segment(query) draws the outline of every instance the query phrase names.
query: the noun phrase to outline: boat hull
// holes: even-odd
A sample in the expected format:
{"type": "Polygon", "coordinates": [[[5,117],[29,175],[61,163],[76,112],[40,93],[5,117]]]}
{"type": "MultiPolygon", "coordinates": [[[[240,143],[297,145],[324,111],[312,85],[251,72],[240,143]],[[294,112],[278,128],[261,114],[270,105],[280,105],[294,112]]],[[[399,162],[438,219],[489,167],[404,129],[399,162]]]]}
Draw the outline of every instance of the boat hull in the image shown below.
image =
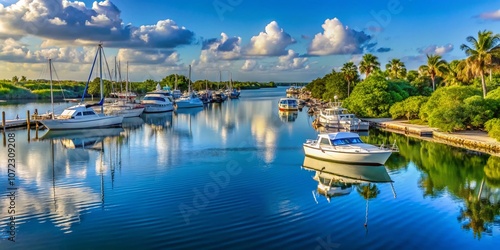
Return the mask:
{"type": "Polygon", "coordinates": [[[172,109],[174,109],[172,104],[165,104],[161,105],[153,104],[145,104],[144,111],[142,112],[147,113],[154,113],[169,112],[174,110],[172,109]]]}
{"type": "Polygon", "coordinates": [[[344,151],[339,151],[329,148],[319,148],[316,146],[305,143],[303,146],[304,152],[306,156],[312,157],[323,160],[354,164],[365,164],[376,165],[385,164],[385,163],[392,153],[393,152],[389,150],[385,150],[366,152],[358,152],[354,151],[350,152],[344,151]]]}
{"type": "Polygon", "coordinates": [[[181,108],[194,108],[203,107],[203,103],[200,99],[199,101],[180,101],[176,102],[176,105],[178,109],[181,108]]]}
{"type": "Polygon", "coordinates": [[[101,128],[112,127],[117,127],[121,126],[124,117],[118,116],[108,116],[100,115],[95,118],[83,120],[79,119],[62,119],[44,120],[40,120],[41,123],[50,130],[60,130],[81,129],[101,128]]]}
{"type": "Polygon", "coordinates": [[[115,115],[125,117],[123,118],[137,117],[139,116],[143,113],[144,109],[143,107],[139,107],[133,108],[126,106],[122,106],[124,107],[117,107],[107,108],[109,109],[105,110],[105,114],[110,115],[115,115]]]}
{"type": "Polygon", "coordinates": [[[368,131],[369,129],[369,123],[367,122],[358,121],[342,120],[335,119],[321,115],[319,117],[319,123],[325,127],[327,128],[340,129],[344,129],[350,131],[368,131]]]}

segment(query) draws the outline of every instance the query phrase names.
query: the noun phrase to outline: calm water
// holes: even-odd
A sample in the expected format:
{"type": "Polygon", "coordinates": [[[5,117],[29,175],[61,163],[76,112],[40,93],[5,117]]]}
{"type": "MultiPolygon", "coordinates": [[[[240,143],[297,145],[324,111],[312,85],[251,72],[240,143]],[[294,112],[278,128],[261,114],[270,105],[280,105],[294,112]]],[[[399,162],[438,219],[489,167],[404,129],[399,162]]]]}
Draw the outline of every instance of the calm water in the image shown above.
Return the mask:
{"type": "MultiPolygon", "coordinates": [[[[305,161],[301,144],[307,139],[314,138],[317,133],[311,126],[312,118],[305,112],[279,114],[276,101],[286,93],[284,88],[265,90],[243,91],[241,99],[190,111],[150,115],[126,121],[123,129],[77,131],[69,135],[39,133],[37,141],[35,131],[11,131],[15,136],[15,219],[10,218],[11,197],[7,168],[9,156],[7,146],[0,146],[0,189],[3,194],[0,199],[0,249],[271,249],[477,249],[496,248],[500,243],[500,158],[374,130],[362,139],[371,143],[398,143],[401,153],[392,155],[386,165],[386,171],[394,183],[371,183],[351,184],[345,178],[348,188],[342,188],[344,195],[324,195],[318,189],[314,167],[325,166],[334,172],[342,167],[329,163],[305,161]],[[15,223],[15,243],[9,240],[9,225],[15,223]]],[[[51,109],[49,104],[32,104],[6,105],[0,107],[9,114],[18,113],[24,118],[27,109],[38,107],[41,114],[51,109]]]]}

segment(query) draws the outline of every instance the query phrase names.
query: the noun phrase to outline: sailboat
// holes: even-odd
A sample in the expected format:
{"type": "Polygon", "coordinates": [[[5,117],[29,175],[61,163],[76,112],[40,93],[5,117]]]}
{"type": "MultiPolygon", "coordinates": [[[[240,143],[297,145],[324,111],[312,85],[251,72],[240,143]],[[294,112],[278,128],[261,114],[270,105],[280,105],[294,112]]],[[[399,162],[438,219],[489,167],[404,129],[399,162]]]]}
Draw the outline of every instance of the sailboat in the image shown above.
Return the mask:
{"type": "Polygon", "coordinates": [[[191,88],[191,65],[189,65],[189,69],[188,96],[184,97],[178,98],[175,102],[177,109],[186,108],[190,108],[203,107],[203,103],[196,94],[191,88]]]}
{"type": "Polygon", "coordinates": [[[108,105],[104,107],[104,113],[108,115],[115,115],[122,116],[126,118],[133,117],[137,117],[142,114],[144,110],[144,106],[130,101],[136,98],[134,93],[129,91],[128,68],[128,61],[127,66],[126,87],[126,91],[124,97],[117,100],[112,105],[108,105]],[[133,96],[129,96],[129,94],[133,94],[133,96]]]}
{"type": "MultiPolygon", "coordinates": [[[[103,94],[102,63],[103,51],[102,44],[99,44],[92,66],[90,74],[80,103],[79,104],[65,109],[62,114],[49,120],[40,120],[41,123],[50,130],[84,129],[99,128],[121,126],[123,119],[121,116],[105,115],[103,111],[103,107],[104,99],[103,94]],[[92,75],[92,71],[99,56],[100,82],[101,99],[99,103],[93,104],[85,104],[84,101],[85,95],[92,75]],[[101,106],[101,113],[99,114],[94,111],[93,106],[101,106]]],[[[51,98],[51,102],[53,103],[53,98],[51,98]]],[[[52,75],[51,77],[51,83],[52,81],[52,75]]]]}

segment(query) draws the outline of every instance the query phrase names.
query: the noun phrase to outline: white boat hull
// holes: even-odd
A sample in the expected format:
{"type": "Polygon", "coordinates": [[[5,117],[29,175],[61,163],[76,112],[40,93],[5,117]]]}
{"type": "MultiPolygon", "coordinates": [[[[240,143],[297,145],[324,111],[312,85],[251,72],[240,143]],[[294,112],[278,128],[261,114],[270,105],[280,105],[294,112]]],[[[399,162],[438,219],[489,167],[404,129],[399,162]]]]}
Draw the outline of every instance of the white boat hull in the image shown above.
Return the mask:
{"type": "Polygon", "coordinates": [[[199,100],[179,100],[179,98],[176,102],[177,109],[184,108],[192,108],[203,107],[203,103],[202,101],[198,99],[199,100]]]}
{"type": "Polygon", "coordinates": [[[114,115],[121,116],[125,118],[136,117],[140,116],[143,113],[144,109],[143,107],[138,107],[134,108],[129,106],[113,106],[109,107],[105,107],[105,114],[108,115],[114,115]]]}
{"type": "Polygon", "coordinates": [[[157,113],[173,111],[174,108],[172,104],[170,103],[166,104],[144,104],[144,113],[157,113]]]}
{"type": "MultiPolygon", "coordinates": [[[[381,149],[377,150],[375,149],[368,151],[355,149],[355,148],[343,150],[341,151],[334,148],[336,147],[326,146],[321,148],[307,143],[304,143],[303,147],[305,155],[323,160],[339,162],[355,164],[384,164],[393,152],[387,149],[381,149]]],[[[338,147],[339,149],[342,147],[338,147]]]]}
{"type": "Polygon", "coordinates": [[[83,120],[79,119],[62,119],[44,120],[40,120],[41,123],[50,130],[61,130],[78,129],[82,129],[101,128],[110,127],[121,126],[124,117],[118,116],[107,116],[102,114],[95,117],[96,118],[91,118],[83,120]]]}
{"type": "Polygon", "coordinates": [[[369,129],[369,123],[367,122],[358,121],[342,120],[335,119],[333,118],[320,115],[319,117],[319,121],[324,127],[329,128],[340,129],[344,129],[350,131],[368,131],[369,129]]]}

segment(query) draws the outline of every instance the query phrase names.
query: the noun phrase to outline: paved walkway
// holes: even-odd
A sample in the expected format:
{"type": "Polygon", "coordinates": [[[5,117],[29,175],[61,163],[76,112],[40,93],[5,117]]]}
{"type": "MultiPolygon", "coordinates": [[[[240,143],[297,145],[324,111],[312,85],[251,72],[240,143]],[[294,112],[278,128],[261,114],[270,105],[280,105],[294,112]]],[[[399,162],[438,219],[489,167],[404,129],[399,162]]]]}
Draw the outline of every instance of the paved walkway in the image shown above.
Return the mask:
{"type": "Polygon", "coordinates": [[[447,132],[440,132],[437,128],[433,128],[423,125],[411,124],[404,120],[393,120],[389,118],[382,118],[378,119],[362,119],[370,122],[374,125],[381,128],[391,130],[409,135],[418,137],[425,136],[429,136],[436,141],[452,145],[466,148],[488,153],[494,155],[500,156],[500,142],[488,136],[487,132],[477,130],[471,131],[462,131],[449,133],[447,132]]]}

